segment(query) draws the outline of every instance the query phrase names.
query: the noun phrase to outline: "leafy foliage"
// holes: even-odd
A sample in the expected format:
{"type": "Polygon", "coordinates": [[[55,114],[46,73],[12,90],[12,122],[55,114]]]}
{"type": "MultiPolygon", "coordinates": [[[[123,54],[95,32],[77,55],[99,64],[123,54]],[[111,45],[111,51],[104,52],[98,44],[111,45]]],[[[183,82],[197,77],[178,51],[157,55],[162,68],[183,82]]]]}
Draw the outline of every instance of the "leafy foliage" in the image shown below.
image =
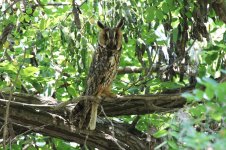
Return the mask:
{"type": "Polygon", "coordinates": [[[172,120],[171,120],[169,132],[168,133],[169,143],[168,143],[171,148],[175,148],[179,149],[184,148],[200,149],[204,149],[208,147],[215,149],[224,149],[226,139],[225,120],[226,110],[225,112],[226,97],[225,90],[226,86],[225,82],[223,83],[219,83],[209,78],[198,79],[198,83],[205,87],[205,90],[199,89],[194,90],[192,94],[187,93],[183,94],[188,100],[191,104],[187,107],[178,112],[172,120]]]}
{"type": "MultiPolygon", "coordinates": [[[[77,0],[74,8],[70,1],[50,0],[29,1],[19,1],[14,4],[6,2],[2,4],[0,14],[0,91],[9,91],[12,85],[13,91],[54,97],[60,101],[65,101],[78,96],[82,93],[85,86],[86,78],[91,58],[97,44],[97,37],[98,29],[96,25],[96,20],[101,20],[112,27],[120,18],[125,17],[123,52],[120,63],[120,67],[133,66],[142,68],[142,73],[118,75],[113,84],[113,92],[123,95],[136,94],[154,94],[195,84],[197,76],[197,88],[191,93],[183,94],[189,103],[186,107],[174,113],[142,115],[135,127],[149,136],[165,140],[157,148],[164,147],[172,149],[205,149],[209,147],[215,149],[224,149],[226,141],[225,118],[226,86],[225,82],[220,83],[214,79],[224,75],[226,46],[226,28],[224,23],[216,17],[216,12],[211,8],[207,11],[203,2],[187,0],[180,1],[174,0],[139,0],[101,1],[93,0],[81,2],[77,0]]],[[[29,141],[34,141],[33,145],[42,149],[52,149],[50,142],[55,144],[58,149],[72,149],[70,144],[58,139],[54,139],[48,143],[44,136],[33,134],[19,138],[12,148],[17,149],[29,141]]],[[[115,119],[121,120],[126,123],[132,123],[136,116],[123,116],[115,119]]]]}

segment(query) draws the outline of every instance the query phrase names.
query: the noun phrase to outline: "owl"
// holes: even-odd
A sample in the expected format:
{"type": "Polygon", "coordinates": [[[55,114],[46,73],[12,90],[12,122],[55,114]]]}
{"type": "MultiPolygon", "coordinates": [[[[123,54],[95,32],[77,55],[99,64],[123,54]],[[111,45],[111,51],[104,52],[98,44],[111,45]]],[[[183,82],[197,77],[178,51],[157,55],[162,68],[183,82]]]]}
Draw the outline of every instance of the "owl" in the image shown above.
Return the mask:
{"type": "Polygon", "coordinates": [[[98,97],[102,96],[107,97],[112,97],[116,96],[111,92],[111,87],[113,80],[116,76],[120,58],[122,46],[122,33],[121,29],[124,23],[123,19],[121,19],[114,28],[111,28],[104,25],[99,21],[97,23],[98,27],[99,25],[100,30],[98,38],[98,44],[95,52],[94,53],[92,61],[90,66],[89,73],[87,79],[87,85],[85,91],[83,95],[86,96],[97,96],[96,100],[94,100],[91,102],[86,101],[84,104],[83,117],[82,121],[81,119],[79,125],[81,127],[82,127],[85,119],[86,121],[88,118],[88,128],[93,131],[96,127],[97,110],[100,102],[100,100],[98,97]]]}

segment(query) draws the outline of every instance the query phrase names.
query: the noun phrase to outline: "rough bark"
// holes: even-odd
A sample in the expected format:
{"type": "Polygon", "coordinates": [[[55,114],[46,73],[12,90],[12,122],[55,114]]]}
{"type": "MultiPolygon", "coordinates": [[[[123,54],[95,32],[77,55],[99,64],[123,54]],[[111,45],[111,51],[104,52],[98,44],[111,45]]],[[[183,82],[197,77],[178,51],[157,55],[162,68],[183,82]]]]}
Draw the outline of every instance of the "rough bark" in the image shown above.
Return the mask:
{"type": "MultiPolygon", "coordinates": [[[[136,115],[147,114],[157,112],[165,112],[172,111],[172,109],[181,108],[185,104],[185,100],[181,95],[181,93],[171,93],[167,92],[170,94],[145,95],[137,95],[123,96],[119,96],[115,98],[103,98],[102,101],[101,105],[106,115],[112,117],[124,115],[136,115]]],[[[18,93],[14,93],[13,96],[14,101],[11,102],[11,106],[18,106],[22,105],[29,108],[33,109],[37,108],[43,110],[54,111],[55,107],[59,107],[56,99],[54,99],[51,97],[47,97],[33,96],[26,94],[18,93]]],[[[77,98],[73,99],[70,100],[65,103],[63,103],[63,105],[71,104],[75,104],[79,101],[87,99],[91,101],[96,98],[92,96],[82,96],[77,98]]],[[[0,104],[4,104],[6,103],[9,96],[9,94],[3,94],[2,92],[2,99],[0,99],[0,104]]],[[[64,113],[65,109],[60,108],[62,109],[57,109],[57,113],[59,114],[64,113]]],[[[104,116],[103,112],[102,114],[101,112],[100,116],[104,116]]],[[[182,88],[181,91],[182,93],[182,88]]]]}
{"type": "MultiPolygon", "coordinates": [[[[157,112],[165,112],[174,110],[176,108],[181,108],[185,103],[185,99],[180,96],[180,94],[164,94],[144,96],[124,96],[116,98],[107,98],[102,100],[101,107],[97,123],[97,127],[95,131],[81,130],[76,127],[76,122],[72,122],[69,118],[71,118],[69,111],[65,106],[85,99],[91,100],[95,97],[81,97],[71,100],[66,103],[58,104],[56,99],[46,97],[34,96],[18,93],[13,94],[13,100],[10,105],[10,124],[12,124],[14,133],[15,135],[22,134],[26,131],[37,132],[46,135],[63,139],[69,141],[73,141],[77,143],[84,144],[101,149],[141,149],[148,149],[149,143],[146,141],[147,135],[135,129],[133,125],[124,124],[110,120],[105,116],[136,115],[157,112]]],[[[4,120],[5,106],[8,101],[9,94],[2,93],[0,96],[0,125],[4,120]]]]}
{"type": "MultiPolygon", "coordinates": [[[[138,148],[146,149],[147,147],[145,144],[145,137],[142,141],[138,135],[128,131],[128,127],[122,125],[118,123],[113,123],[112,129],[109,129],[111,126],[107,120],[101,119],[101,124],[98,124],[97,129],[93,131],[78,130],[76,127],[61,116],[51,113],[43,111],[40,111],[22,106],[11,106],[10,111],[10,122],[14,125],[13,128],[17,131],[22,128],[21,132],[16,134],[22,134],[25,130],[41,133],[45,135],[60,138],[69,141],[73,141],[82,144],[86,143],[87,145],[101,149],[110,149],[108,148],[120,149],[119,147],[126,149],[128,148],[133,149],[140,149],[138,148]]],[[[5,112],[5,107],[1,106],[0,114],[1,121],[5,112]]],[[[143,135],[138,132],[141,137],[143,135]]]]}

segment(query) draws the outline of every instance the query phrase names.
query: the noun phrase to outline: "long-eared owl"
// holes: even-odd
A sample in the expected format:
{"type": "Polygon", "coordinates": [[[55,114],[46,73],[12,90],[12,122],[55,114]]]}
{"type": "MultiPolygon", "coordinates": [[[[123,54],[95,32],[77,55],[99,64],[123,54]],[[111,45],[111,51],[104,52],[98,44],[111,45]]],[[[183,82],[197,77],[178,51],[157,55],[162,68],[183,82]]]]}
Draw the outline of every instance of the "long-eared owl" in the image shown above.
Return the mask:
{"type": "MultiPolygon", "coordinates": [[[[100,30],[98,38],[98,45],[95,52],[94,53],[93,58],[91,63],[87,80],[87,86],[83,95],[90,96],[96,96],[97,98],[96,100],[91,102],[92,103],[85,102],[85,111],[83,115],[83,118],[87,120],[88,118],[88,128],[93,131],[96,127],[97,110],[100,102],[98,99],[99,96],[109,97],[113,97],[115,95],[111,93],[111,84],[117,73],[117,69],[118,69],[121,52],[122,46],[122,33],[121,29],[124,23],[124,19],[121,19],[116,26],[117,27],[111,28],[104,25],[99,21],[98,20],[97,24],[100,28],[100,30]]],[[[83,122],[80,122],[80,127],[83,126],[83,122]]]]}

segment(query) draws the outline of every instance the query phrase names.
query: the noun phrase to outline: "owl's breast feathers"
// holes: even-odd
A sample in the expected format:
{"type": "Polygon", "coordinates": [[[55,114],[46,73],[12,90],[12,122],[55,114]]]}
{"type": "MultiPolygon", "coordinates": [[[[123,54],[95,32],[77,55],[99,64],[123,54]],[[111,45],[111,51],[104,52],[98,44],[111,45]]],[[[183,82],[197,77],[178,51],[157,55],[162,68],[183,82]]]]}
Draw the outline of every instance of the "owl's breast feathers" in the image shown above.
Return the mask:
{"type": "Polygon", "coordinates": [[[98,46],[93,56],[93,59],[91,64],[87,81],[87,87],[85,91],[85,95],[92,95],[96,96],[97,95],[101,95],[101,92],[105,90],[105,88],[109,88],[110,85],[111,87],[112,82],[116,75],[119,64],[119,60],[121,53],[121,47],[119,50],[115,49],[116,50],[110,50],[105,47],[98,45],[98,46]]]}

